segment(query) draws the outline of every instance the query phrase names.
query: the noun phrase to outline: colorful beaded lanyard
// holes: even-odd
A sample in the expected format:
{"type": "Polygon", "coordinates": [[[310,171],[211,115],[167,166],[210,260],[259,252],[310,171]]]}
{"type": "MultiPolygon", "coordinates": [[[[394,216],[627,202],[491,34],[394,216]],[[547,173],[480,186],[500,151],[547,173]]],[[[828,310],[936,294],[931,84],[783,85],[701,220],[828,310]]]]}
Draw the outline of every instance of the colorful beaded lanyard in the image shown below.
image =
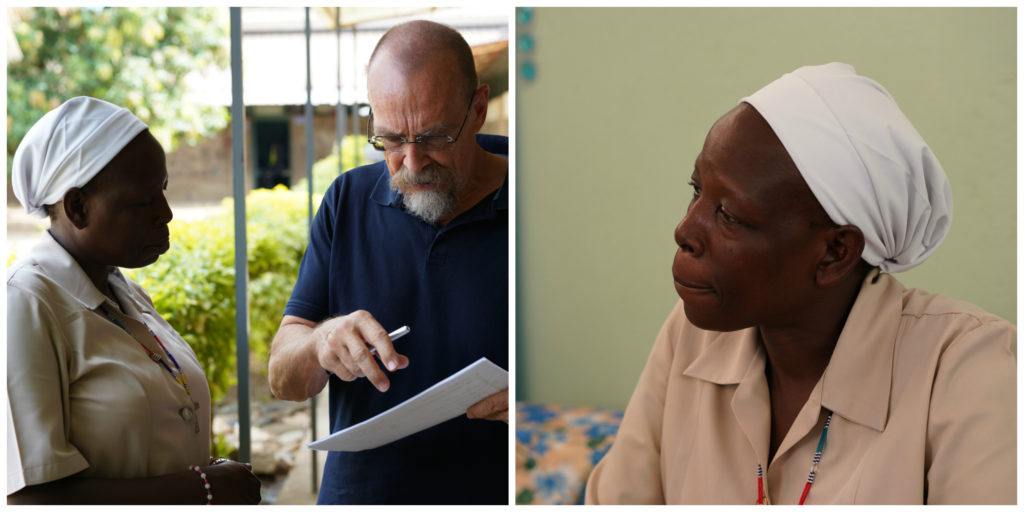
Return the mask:
{"type": "MultiPolygon", "coordinates": [[[[184,390],[188,396],[190,402],[198,410],[199,404],[192,398],[191,388],[186,375],[183,371],[173,355],[166,347],[155,333],[147,327],[148,332],[150,333],[164,352],[170,359],[174,366],[174,370],[169,366],[161,354],[154,352],[133,336],[132,337],[147,354],[151,360],[161,365],[184,390]]],[[[130,335],[128,328],[103,306],[103,311],[112,322],[130,335]]],[[[198,421],[196,424],[196,431],[198,434],[199,428],[198,421]]]]}
{"type": "MultiPolygon", "coordinates": [[[[806,482],[799,500],[799,505],[804,505],[808,495],[814,482],[825,444],[833,413],[830,411],[826,418],[818,444],[812,460],[812,465],[806,482]]],[[[756,470],[757,496],[756,505],[771,505],[763,481],[763,471],[762,466],[758,464],[756,470]]]]}

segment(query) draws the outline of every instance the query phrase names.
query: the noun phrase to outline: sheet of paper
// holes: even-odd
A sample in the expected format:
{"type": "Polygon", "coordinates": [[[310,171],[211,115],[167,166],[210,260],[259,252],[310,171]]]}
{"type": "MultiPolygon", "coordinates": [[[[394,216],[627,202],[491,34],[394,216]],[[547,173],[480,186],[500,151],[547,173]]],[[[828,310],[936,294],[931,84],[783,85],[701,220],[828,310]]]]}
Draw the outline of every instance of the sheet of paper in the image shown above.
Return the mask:
{"type": "Polygon", "coordinates": [[[484,357],[413,397],[378,415],[321,439],[308,444],[309,448],[316,450],[353,452],[375,448],[395,441],[463,414],[470,406],[491,395],[508,387],[508,373],[484,357]]]}

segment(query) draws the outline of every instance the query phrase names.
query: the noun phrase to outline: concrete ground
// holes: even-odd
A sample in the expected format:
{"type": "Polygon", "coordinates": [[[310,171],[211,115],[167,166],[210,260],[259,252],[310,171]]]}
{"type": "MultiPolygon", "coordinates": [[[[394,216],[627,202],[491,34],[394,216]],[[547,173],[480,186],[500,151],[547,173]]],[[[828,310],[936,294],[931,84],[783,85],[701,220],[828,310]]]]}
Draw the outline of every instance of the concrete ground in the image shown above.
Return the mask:
{"type": "MultiPolygon", "coordinates": [[[[314,504],[322,477],[324,464],[326,457],[326,452],[315,452],[317,457],[317,491],[312,490],[312,463],[313,451],[305,448],[306,443],[311,442],[310,431],[307,429],[302,445],[295,457],[295,465],[285,478],[284,482],[275,500],[275,505],[291,505],[314,504]]],[[[323,392],[319,395],[317,409],[317,420],[318,438],[325,437],[329,432],[329,423],[327,398],[327,393],[323,392]]]]}

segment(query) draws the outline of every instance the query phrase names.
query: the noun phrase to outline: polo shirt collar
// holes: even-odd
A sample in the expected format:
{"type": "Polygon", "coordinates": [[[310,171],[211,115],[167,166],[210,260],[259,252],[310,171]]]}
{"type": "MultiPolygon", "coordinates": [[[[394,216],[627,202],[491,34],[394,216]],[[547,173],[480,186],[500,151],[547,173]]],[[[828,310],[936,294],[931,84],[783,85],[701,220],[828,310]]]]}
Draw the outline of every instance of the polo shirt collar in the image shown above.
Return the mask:
{"type": "MultiPolygon", "coordinates": [[[[833,411],[846,419],[879,431],[884,430],[888,415],[895,345],[902,308],[901,301],[903,286],[889,274],[880,274],[877,269],[869,273],[863,284],[821,380],[822,393],[821,398],[822,407],[833,411]]],[[[720,333],[684,371],[685,375],[721,385],[735,385],[743,381],[755,358],[765,359],[765,355],[759,345],[756,328],[748,328],[734,335],[720,333]]]]}
{"type": "Polygon", "coordinates": [[[31,260],[40,267],[43,273],[59,285],[89,310],[94,310],[109,299],[99,291],[73,257],[53,237],[47,229],[43,234],[40,240],[31,251],[31,260]]]}
{"type": "Polygon", "coordinates": [[[380,205],[400,208],[402,204],[401,194],[397,191],[391,188],[390,183],[390,173],[386,167],[385,163],[382,161],[373,165],[379,165],[382,171],[371,193],[371,198],[380,205]]]}
{"type": "Polygon", "coordinates": [[[494,210],[508,210],[508,192],[507,192],[509,180],[509,174],[506,172],[506,176],[501,186],[494,195],[493,200],[494,210]]]}

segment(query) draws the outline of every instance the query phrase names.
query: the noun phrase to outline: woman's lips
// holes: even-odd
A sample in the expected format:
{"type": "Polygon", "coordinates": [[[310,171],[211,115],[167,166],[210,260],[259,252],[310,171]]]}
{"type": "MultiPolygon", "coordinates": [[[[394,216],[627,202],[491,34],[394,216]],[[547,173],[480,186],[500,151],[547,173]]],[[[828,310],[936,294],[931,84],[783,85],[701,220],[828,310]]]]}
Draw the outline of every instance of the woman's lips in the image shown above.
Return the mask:
{"type": "Polygon", "coordinates": [[[675,283],[678,287],[694,293],[714,293],[714,288],[707,286],[693,283],[676,278],[674,278],[675,283]]]}

